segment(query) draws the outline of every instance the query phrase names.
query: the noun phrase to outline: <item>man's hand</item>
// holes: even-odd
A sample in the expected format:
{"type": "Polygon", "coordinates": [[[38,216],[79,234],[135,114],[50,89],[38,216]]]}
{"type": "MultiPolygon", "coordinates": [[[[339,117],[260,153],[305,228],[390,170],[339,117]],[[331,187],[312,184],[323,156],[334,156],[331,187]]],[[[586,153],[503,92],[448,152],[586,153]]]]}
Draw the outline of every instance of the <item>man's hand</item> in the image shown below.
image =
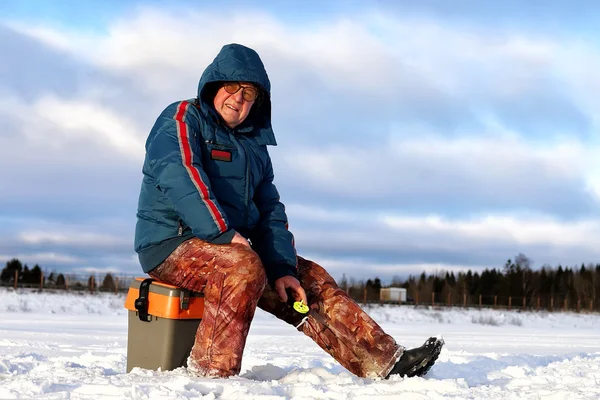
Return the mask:
{"type": "Polygon", "coordinates": [[[275,281],[275,288],[280,298],[284,303],[288,301],[288,296],[286,291],[289,287],[293,293],[296,301],[302,300],[303,303],[307,305],[308,303],[306,294],[304,290],[301,286],[299,282],[295,277],[291,276],[285,276],[280,278],[275,281]]]}
{"type": "Polygon", "coordinates": [[[250,248],[251,248],[250,244],[247,239],[237,232],[235,232],[235,234],[231,241],[231,243],[237,243],[242,244],[250,248]]]}

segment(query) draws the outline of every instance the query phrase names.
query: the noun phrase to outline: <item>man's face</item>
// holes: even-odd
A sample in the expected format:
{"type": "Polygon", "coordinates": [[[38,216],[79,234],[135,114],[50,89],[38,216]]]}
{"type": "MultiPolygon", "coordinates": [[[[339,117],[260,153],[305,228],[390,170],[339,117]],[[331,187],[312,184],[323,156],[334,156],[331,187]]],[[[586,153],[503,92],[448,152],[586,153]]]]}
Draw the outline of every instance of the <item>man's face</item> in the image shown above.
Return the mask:
{"type": "Polygon", "coordinates": [[[258,90],[253,84],[242,82],[229,82],[220,87],[214,98],[214,105],[215,109],[220,115],[228,126],[233,129],[244,121],[247,117],[255,101],[258,94],[258,90]],[[248,99],[252,99],[250,102],[248,99]]]}

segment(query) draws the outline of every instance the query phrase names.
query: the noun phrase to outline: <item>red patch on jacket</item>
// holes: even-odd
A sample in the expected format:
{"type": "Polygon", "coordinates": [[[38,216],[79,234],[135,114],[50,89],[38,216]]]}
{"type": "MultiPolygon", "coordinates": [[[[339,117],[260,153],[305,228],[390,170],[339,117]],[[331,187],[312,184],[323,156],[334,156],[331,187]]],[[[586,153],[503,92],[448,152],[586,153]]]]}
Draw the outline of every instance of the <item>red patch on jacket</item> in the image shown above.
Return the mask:
{"type": "Polygon", "coordinates": [[[211,159],[228,162],[232,162],[232,153],[228,151],[220,150],[213,149],[212,151],[211,149],[211,159]]]}

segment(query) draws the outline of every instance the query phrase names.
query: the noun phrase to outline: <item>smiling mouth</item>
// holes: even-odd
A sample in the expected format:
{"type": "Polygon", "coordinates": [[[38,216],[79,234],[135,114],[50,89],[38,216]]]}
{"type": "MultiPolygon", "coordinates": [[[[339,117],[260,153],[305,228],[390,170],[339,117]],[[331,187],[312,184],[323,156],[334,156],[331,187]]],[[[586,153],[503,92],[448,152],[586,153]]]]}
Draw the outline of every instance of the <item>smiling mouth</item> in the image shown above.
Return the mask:
{"type": "Polygon", "coordinates": [[[240,111],[236,108],[228,104],[226,104],[227,107],[237,112],[238,112],[240,111]]]}

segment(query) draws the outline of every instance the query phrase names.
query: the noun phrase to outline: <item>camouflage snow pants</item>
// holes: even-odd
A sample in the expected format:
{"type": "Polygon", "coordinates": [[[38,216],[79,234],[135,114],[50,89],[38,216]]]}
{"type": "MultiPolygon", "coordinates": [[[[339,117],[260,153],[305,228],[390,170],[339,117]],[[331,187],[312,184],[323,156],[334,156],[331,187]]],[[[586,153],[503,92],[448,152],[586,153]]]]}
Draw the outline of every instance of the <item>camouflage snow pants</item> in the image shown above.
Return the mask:
{"type": "MultiPolygon", "coordinates": [[[[225,377],[240,373],[243,352],[248,332],[257,306],[294,326],[299,325],[303,317],[280,300],[274,288],[267,284],[266,275],[259,256],[246,246],[239,244],[216,245],[194,238],[183,243],[160,265],[150,272],[151,276],[164,282],[194,291],[204,292],[205,308],[188,362],[188,369],[202,376],[214,376],[225,377]]],[[[298,257],[298,275],[300,283],[306,292],[311,313],[318,313],[317,319],[312,315],[298,329],[311,338],[344,367],[359,377],[386,377],[404,350],[342,290],[338,287],[333,278],[319,265],[311,261],[298,257]]]]}

